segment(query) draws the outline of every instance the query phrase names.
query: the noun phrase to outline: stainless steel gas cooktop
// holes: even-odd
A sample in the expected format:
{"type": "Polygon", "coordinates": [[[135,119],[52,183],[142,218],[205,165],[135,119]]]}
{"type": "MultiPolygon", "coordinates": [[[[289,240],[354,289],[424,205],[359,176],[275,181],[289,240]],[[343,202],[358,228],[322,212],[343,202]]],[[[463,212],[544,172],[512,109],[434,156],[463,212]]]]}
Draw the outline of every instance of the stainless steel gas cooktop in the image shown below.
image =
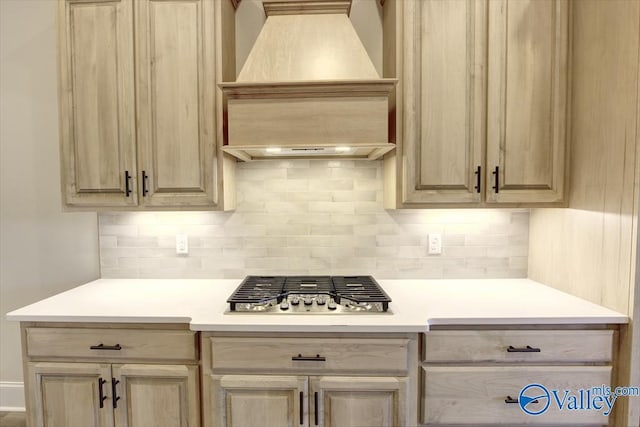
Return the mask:
{"type": "Polygon", "coordinates": [[[390,313],[389,307],[390,299],[373,277],[369,276],[247,276],[228,299],[229,307],[227,313],[302,314],[357,314],[390,313]]]}

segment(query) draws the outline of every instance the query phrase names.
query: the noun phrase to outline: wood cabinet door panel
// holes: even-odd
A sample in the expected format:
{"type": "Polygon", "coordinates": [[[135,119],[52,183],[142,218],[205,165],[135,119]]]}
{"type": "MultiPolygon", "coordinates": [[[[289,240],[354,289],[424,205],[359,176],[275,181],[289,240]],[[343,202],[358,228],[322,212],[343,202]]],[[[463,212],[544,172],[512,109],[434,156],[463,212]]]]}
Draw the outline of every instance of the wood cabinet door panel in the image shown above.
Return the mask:
{"type": "Polygon", "coordinates": [[[115,427],[175,426],[180,427],[195,427],[199,425],[198,370],[197,366],[179,365],[157,365],[126,364],[113,366],[113,379],[118,381],[115,385],[116,394],[119,398],[115,410],[115,427]]]}
{"type": "Polygon", "coordinates": [[[531,0],[515,1],[498,0],[489,2],[488,34],[487,141],[487,202],[562,202],[563,196],[565,167],[569,6],[567,0],[531,0]],[[491,188],[495,183],[495,167],[499,167],[498,174],[498,192],[491,188]]]}
{"type": "Polygon", "coordinates": [[[210,205],[214,204],[215,141],[214,104],[216,76],[214,68],[215,52],[213,31],[214,23],[214,2],[202,0],[141,0],[136,3],[137,45],[137,71],[139,165],[146,175],[145,188],[148,192],[141,199],[144,205],[157,206],[169,206],[210,205]]]}
{"type": "Polygon", "coordinates": [[[328,427],[355,427],[359,426],[376,427],[398,427],[405,426],[407,421],[405,403],[408,390],[408,383],[406,378],[389,377],[312,377],[310,383],[310,397],[313,401],[310,417],[313,424],[328,427]]]}
{"type": "Polygon", "coordinates": [[[437,0],[421,2],[405,2],[405,48],[404,65],[406,94],[404,149],[405,182],[403,199],[405,203],[460,203],[480,201],[481,194],[477,186],[476,167],[481,166],[484,122],[483,44],[484,20],[486,5],[484,1],[470,0],[458,1],[437,0]]]}
{"type": "Polygon", "coordinates": [[[306,399],[309,379],[305,376],[272,376],[250,375],[212,375],[210,381],[212,404],[212,414],[207,414],[214,427],[287,427],[308,426],[308,408],[306,399]]]}
{"type": "Polygon", "coordinates": [[[59,2],[59,71],[60,125],[63,190],[66,204],[72,206],[124,206],[137,204],[134,179],[136,175],[134,121],[133,56],[133,8],[131,0],[93,0],[87,1],[65,0],[59,2]],[[127,183],[125,171],[133,178],[127,183]],[[126,189],[127,184],[132,193],[127,196],[126,189]]]}
{"type": "Polygon", "coordinates": [[[113,415],[110,388],[111,370],[109,364],[65,363],[29,363],[27,376],[31,391],[29,396],[30,402],[29,425],[40,427],[108,427],[113,426],[113,415]],[[100,404],[100,386],[99,381],[103,381],[102,391],[105,398],[101,409],[100,404]]]}

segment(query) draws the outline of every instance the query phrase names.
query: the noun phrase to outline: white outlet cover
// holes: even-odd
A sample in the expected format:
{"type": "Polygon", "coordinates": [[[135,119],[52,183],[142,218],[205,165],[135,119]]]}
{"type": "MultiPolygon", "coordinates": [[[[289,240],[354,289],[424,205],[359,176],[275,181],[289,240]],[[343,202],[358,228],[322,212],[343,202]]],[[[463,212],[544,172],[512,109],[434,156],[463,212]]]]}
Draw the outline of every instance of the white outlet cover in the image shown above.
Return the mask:
{"type": "Polygon", "coordinates": [[[434,255],[442,253],[442,235],[439,233],[430,233],[428,236],[428,254],[434,255]]]}
{"type": "Polygon", "coordinates": [[[180,255],[183,255],[188,254],[189,250],[188,245],[188,236],[185,234],[180,234],[176,235],[176,253],[180,255]]]}

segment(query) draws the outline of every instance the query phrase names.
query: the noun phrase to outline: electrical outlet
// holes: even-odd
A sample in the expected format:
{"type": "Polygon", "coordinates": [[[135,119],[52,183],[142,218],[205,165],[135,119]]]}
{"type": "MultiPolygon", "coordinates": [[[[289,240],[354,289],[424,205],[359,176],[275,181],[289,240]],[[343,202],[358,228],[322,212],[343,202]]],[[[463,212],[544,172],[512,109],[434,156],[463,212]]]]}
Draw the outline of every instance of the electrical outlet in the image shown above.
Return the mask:
{"type": "Polygon", "coordinates": [[[433,255],[442,253],[442,235],[439,233],[430,233],[428,236],[428,254],[433,255]]]}
{"type": "Polygon", "coordinates": [[[188,236],[185,234],[180,234],[176,235],[176,253],[180,255],[184,255],[188,254],[189,251],[188,246],[188,236]]]}

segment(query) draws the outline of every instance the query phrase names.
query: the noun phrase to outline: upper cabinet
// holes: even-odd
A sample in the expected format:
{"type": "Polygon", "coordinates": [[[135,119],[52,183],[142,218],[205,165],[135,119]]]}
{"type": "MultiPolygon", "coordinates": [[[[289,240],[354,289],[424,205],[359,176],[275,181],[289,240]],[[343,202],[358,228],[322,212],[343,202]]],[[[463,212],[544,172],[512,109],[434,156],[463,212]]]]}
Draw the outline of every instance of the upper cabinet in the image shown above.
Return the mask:
{"type": "Polygon", "coordinates": [[[232,191],[224,191],[232,180],[223,178],[223,161],[233,168],[233,162],[226,160],[217,143],[223,137],[215,122],[222,120],[223,100],[215,82],[236,71],[222,67],[223,57],[229,60],[233,43],[221,43],[225,32],[232,34],[235,28],[232,1],[184,0],[165,1],[155,0],[59,0],[59,55],[61,143],[63,194],[66,206],[99,208],[136,207],[144,208],[225,209],[233,208],[232,191]]]}
{"type": "Polygon", "coordinates": [[[91,2],[83,1],[59,1],[59,41],[58,45],[60,128],[63,189],[63,199],[68,206],[135,206],[138,202],[138,193],[131,191],[132,180],[137,176],[135,134],[135,109],[133,51],[133,9],[132,0],[107,1],[97,0],[91,2]]]}
{"type": "Polygon", "coordinates": [[[385,177],[391,194],[386,197],[386,207],[498,206],[497,204],[538,206],[564,203],[567,138],[566,130],[567,104],[569,5],[566,0],[431,0],[415,2],[387,0],[384,4],[385,77],[401,76],[395,117],[400,153],[386,160],[385,177]]]}

